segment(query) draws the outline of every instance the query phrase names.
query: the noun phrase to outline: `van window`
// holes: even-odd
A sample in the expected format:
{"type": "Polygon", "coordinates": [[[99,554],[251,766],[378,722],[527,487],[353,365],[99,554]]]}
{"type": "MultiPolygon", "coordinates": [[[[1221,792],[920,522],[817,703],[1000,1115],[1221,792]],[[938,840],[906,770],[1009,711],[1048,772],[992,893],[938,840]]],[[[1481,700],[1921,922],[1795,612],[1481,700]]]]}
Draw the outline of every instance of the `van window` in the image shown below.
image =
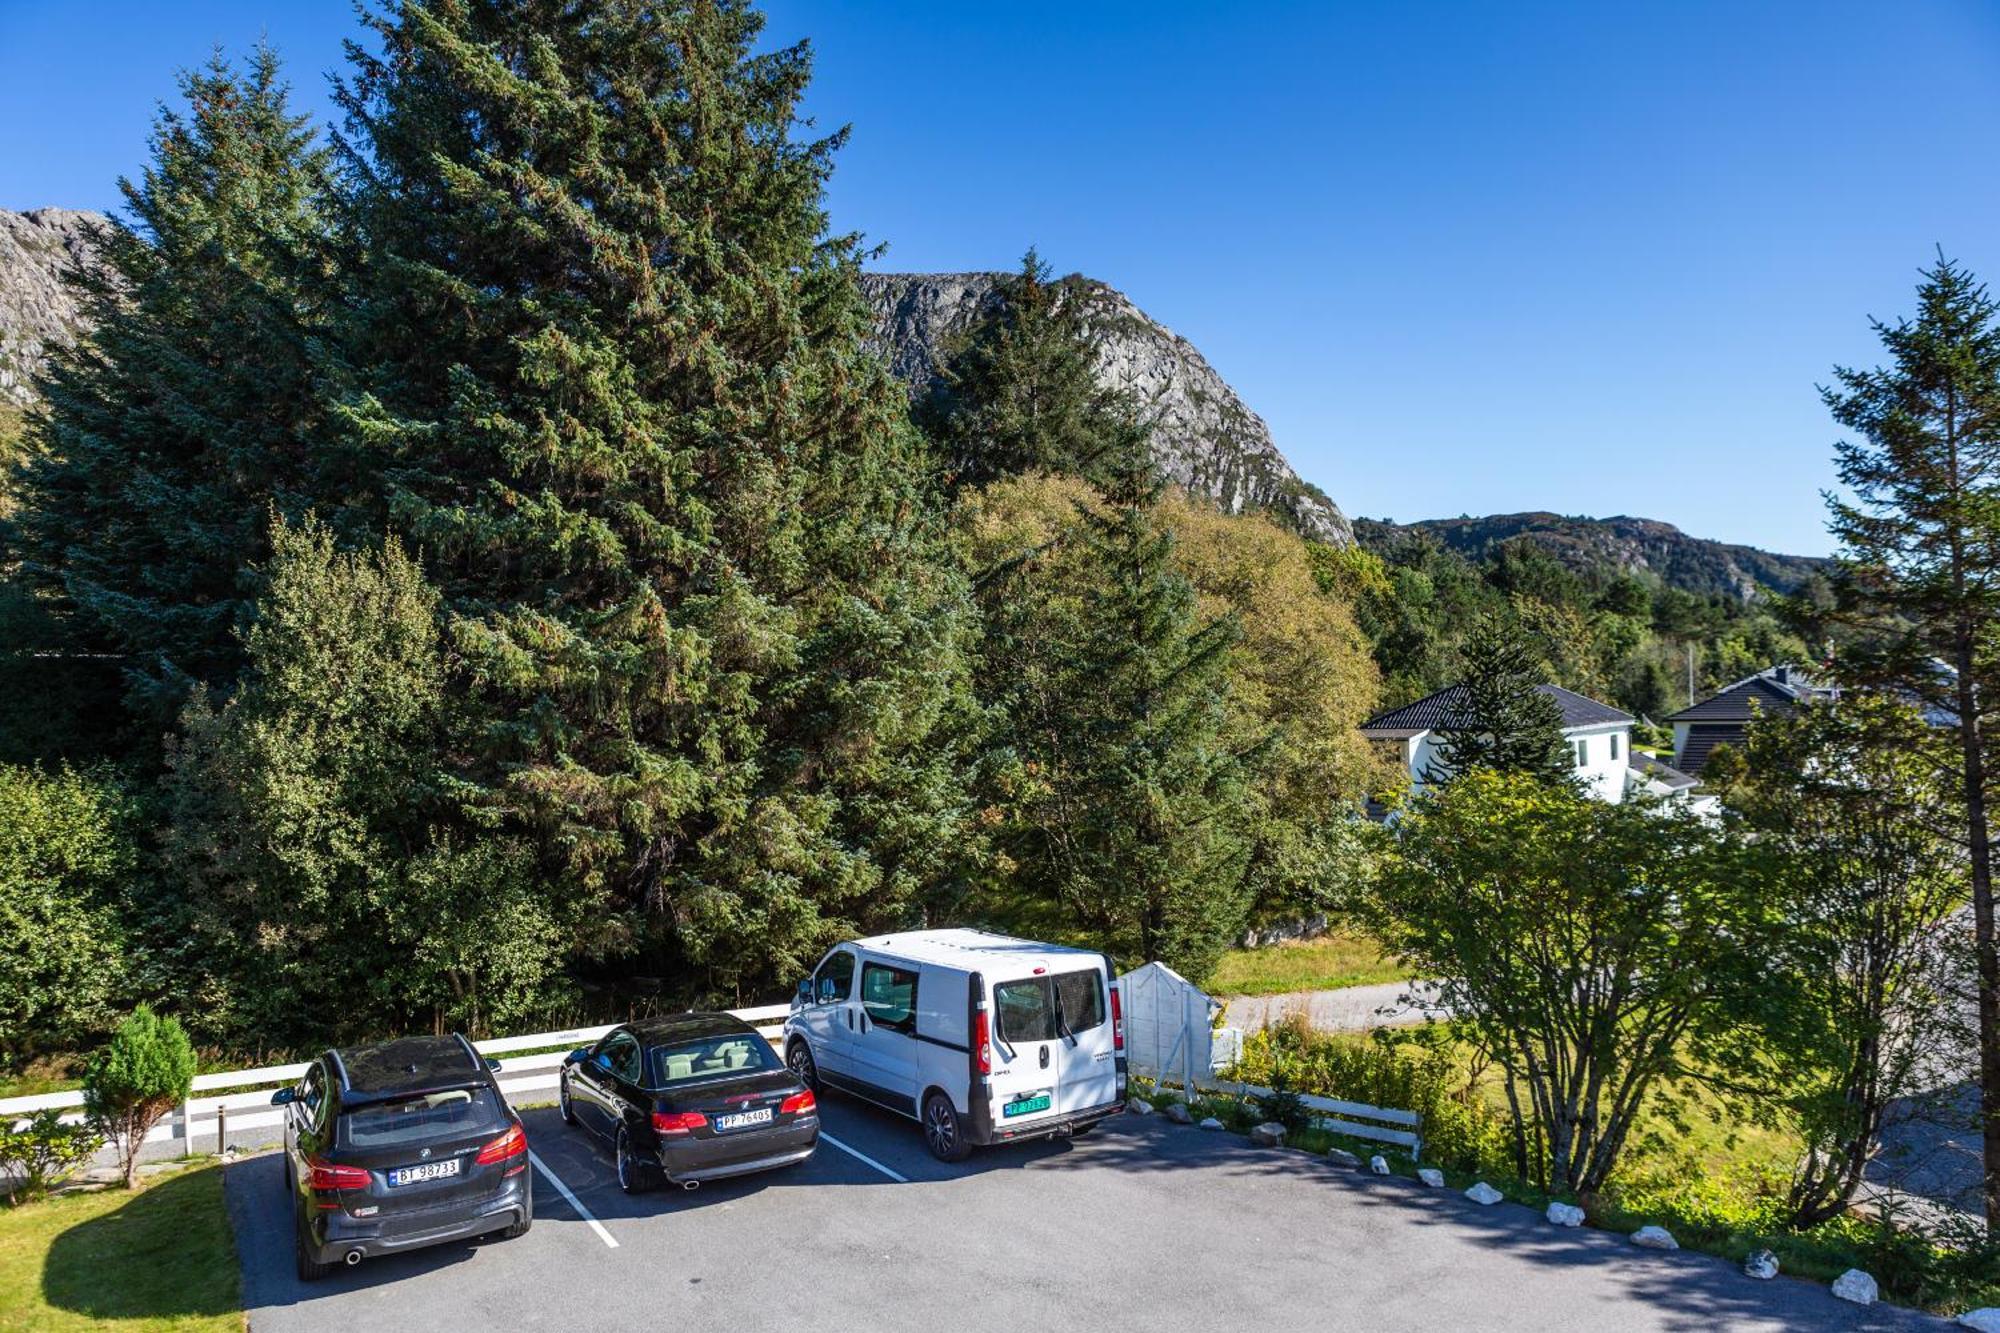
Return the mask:
{"type": "Polygon", "coordinates": [[[863,1008],[869,1020],[878,1025],[905,1032],[914,1031],[917,972],[874,962],[865,962],[862,968],[861,987],[863,1008]]]}
{"type": "Polygon", "coordinates": [[[845,1002],[851,994],[855,959],[853,954],[845,950],[839,950],[830,955],[820,966],[815,976],[814,995],[820,1004],[845,1002]]]}
{"type": "Polygon", "coordinates": [[[1045,977],[1026,978],[994,986],[1000,1038],[1008,1042],[1052,1041],[1066,1033],[1079,1034],[1101,1025],[1105,1020],[1105,1005],[1101,974],[1093,969],[1045,977]]]}

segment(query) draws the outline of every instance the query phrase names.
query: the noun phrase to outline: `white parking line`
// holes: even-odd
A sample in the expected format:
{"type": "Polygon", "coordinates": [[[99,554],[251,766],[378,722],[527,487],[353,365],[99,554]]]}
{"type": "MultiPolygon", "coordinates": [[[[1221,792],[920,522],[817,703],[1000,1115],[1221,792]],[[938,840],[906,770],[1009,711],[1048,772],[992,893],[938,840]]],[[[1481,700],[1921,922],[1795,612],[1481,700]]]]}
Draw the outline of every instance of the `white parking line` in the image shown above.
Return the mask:
{"type": "Polygon", "coordinates": [[[549,1181],[559,1193],[609,1248],[618,1248],[618,1242],[598,1220],[584,1207],[575,1195],[531,1149],[529,1153],[531,1162],[549,1181]]]}
{"type": "Polygon", "coordinates": [[[822,1131],[819,1137],[821,1141],[837,1148],[898,1183],[909,1183],[908,1178],[889,1168],[872,1158],[822,1131]]]}

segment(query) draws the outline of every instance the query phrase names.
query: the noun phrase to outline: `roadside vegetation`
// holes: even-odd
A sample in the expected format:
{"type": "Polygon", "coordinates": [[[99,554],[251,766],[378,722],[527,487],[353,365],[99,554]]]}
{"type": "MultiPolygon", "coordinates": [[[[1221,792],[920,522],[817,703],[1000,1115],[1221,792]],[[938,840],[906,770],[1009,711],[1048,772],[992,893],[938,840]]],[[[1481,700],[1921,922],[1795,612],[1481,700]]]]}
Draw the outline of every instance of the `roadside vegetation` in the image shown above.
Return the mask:
{"type": "Polygon", "coordinates": [[[1411,979],[1412,970],[1389,956],[1375,939],[1350,928],[1336,927],[1313,939],[1283,941],[1260,947],[1231,949],[1222,956],[1207,987],[1212,994],[1223,997],[1242,995],[1255,996],[1376,984],[1411,979]]]}

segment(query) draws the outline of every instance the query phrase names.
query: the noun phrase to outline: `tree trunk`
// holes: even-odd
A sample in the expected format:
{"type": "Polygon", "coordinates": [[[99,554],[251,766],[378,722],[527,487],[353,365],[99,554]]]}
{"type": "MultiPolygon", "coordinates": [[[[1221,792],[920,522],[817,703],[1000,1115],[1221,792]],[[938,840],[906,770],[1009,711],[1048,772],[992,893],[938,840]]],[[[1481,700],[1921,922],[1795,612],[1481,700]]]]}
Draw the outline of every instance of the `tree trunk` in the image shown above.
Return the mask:
{"type": "Polygon", "coordinates": [[[1962,630],[1954,665],[1958,673],[1957,693],[1972,900],[1974,909],[1979,1061],[1980,1067],[1984,1213],[1989,1226],[2000,1225],[2000,952],[1996,952],[1995,929],[1978,695],[1973,677],[1974,660],[1971,636],[1962,630]]]}

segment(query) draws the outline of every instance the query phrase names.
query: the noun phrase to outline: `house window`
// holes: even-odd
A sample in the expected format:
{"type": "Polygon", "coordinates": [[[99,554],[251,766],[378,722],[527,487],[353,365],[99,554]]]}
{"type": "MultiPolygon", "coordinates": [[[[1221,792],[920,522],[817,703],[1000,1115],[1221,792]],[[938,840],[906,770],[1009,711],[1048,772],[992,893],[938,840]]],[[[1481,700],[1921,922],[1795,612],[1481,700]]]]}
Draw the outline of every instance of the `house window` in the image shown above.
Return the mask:
{"type": "Polygon", "coordinates": [[[1574,743],[1575,766],[1580,767],[1587,766],[1587,741],[1583,738],[1578,738],[1574,743]]]}
{"type": "Polygon", "coordinates": [[[1620,737],[1617,733],[1613,733],[1610,737],[1610,760],[1617,761],[1620,756],[1620,737]]]}

